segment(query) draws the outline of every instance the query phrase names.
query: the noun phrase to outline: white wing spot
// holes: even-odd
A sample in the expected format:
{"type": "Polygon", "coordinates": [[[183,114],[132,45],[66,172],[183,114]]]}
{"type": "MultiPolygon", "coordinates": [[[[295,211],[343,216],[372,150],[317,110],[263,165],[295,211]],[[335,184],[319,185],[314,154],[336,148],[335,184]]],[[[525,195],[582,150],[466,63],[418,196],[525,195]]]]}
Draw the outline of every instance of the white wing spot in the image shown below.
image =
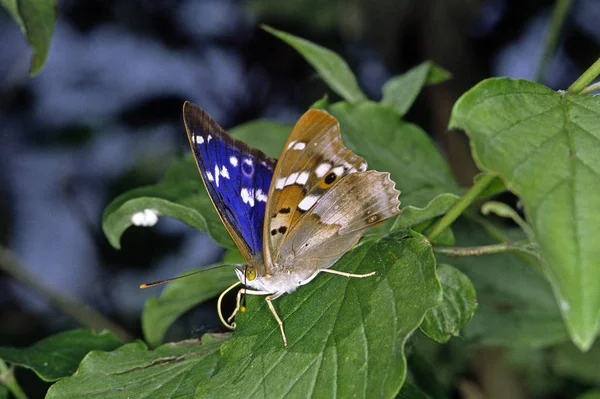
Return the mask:
{"type": "Polygon", "coordinates": [[[239,166],[238,165],[238,161],[237,157],[233,156],[231,156],[229,160],[230,160],[230,164],[235,167],[239,166]]]}
{"type": "Polygon", "coordinates": [[[306,146],[306,144],[302,142],[298,142],[294,144],[293,149],[296,150],[303,150],[306,146]]]}
{"type": "Polygon", "coordinates": [[[256,201],[261,202],[265,202],[266,204],[267,198],[267,194],[263,193],[264,192],[260,189],[257,189],[255,195],[255,197],[256,201]]]}
{"type": "Polygon", "coordinates": [[[221,176],[223,176],[225,178],[230,179],[230,178],[227,168],[224,166],[222,166],[221,171],[221,176]]]}
{"type": "Polygon", "coordinates": [[[293,141],[291,141],[287,147],[288,151],[296,142],[295,140],[293,141]]]}
{"type": "Polygon", "coordinates": [[[219,186],[219,181],[220,171],[217,165],[215,165],[215,183],[218,188],[219,186]]]}
{"type": "Polygon", "coordinates": [[[341,166],[339,166],[333,169],[333,173],[337,174],[335,175],[338,176],[339,176],[343,174],[344,168],[341,166]]]}
{"type": "Polygon", "coordinates": [[[309,195],[303,199],[298,205],[298,208],[304,211],[308,211],[317,201],[319,198],[319,196],[313,195],[309,195]]]}
{"type": "Polygon", "coordinates": [[[135,213],[131,218],[131,223],[137,226],[142,226],[146,227],[153,226],[158,222],[158,211],[154,209],[145,209],[144,211],[135,213]]]}
{"type": "Polygon", "coordinates": [[[214,179],[213,175],[209,172],[207,170],[206,175],[209,181],[213,182],[214,180],[214,179]]]}
{"type": "Polygon", "coordinates": [[[208,143],[211,141],[212,137],[211,135],[208,135],[207,140],[208,143]]]}
{"type": "Polygon", "coordinates": [[[306,184],[307,181],[310,175],[310,172],[306,171],[302,172],[302,174],[301,172],[296,180],[296,184],[302,185],[306,184]]]}
{"type": "Polygon", "coordinates": [[[315,173],[318,178],[320,178],[324,176],[331,168],[332,165],[328,163],[322,163],[315,169],[315,173]]]}
{"type": "Polygon", "coordinates": [[[246,158],[242,161],[245,163],[251,166],[253,165],[253,161],[251,159],[247,158],[246,158]]]}
{"type": "Polygon", "coordinates": [[[203,144],[204,142],[204,138],[201,136],[194,136],[195,140],[196,143],[199,144],[203,144]]]}
{"type": "Polygon", "coordinates": [[[295,173],[290,174],[285,182],[285,186],[293,185],[296,181],[297,178],[299,174],[298,172],[293,172],[295,173]]]}
{"type": "Polygon", "coordinates": [[[366,171],[367,169],[367,164],[368,163],[364,162],[359,166],[359,170],[362,171],[366,171]]]}
{"type": "Polygon", "coordinates": [[[255,203],[254,194],[254,189],[242,188],[240,194],[244,203],[248,203],[251,207],[253,207],[255,203]]]}
{"type": "Polygon", "coordinates": [[[278,189],[280,190],[284,188],[285,186],[286,177],[277,179],[276,185],[276,189],[278,189]]]}

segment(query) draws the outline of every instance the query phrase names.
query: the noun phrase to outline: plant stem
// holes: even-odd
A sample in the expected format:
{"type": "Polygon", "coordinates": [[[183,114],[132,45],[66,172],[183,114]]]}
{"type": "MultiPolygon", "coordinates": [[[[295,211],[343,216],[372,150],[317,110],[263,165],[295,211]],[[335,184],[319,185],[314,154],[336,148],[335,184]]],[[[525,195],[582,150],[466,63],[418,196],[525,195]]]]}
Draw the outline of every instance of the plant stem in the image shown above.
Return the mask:
{"type": "Polygon", "coordinates": [[[12,252],[5,248],[0,246],[0,270],[4,271],[14,278],[20,281],[45,297],[59,309],[69,315],[84,326],[90,327],[96,330],[100,330],[107,329],[114,333],[117,338],[124,342],[130,342],[134,339],[125,329],[107,318],[89,306],[77,300],[65,297],[42,283],[37,279],[26,272],[26,267],[17,258],[12,252]]]}
{"type": "MultiPolygon", "coordinates": [[[[504,242],[511,241],[510,237],[498,228],[487,219],[482,217],[477,213],[471,210],[465,213],[465,217],[471,221],[479,225],[493,238],[499,241],[504,242]]],[[[541,257],[536,253],[533,258],[531,256],[527,256],[521,252],[516,253],[522,260],[530,265],[542,275],[545,275],[544,271],[541,265],[541,257]]]]}
{"type": "Polygon", "coordinates": [[[434,246],[433,249],[434,252],[450,256],[476,256],[508,252],[521,252],[536,257],[539,255],[531,248],[531,244],[527,241],[513,242],[509,241],[507,242],[474,247],[454,247],[434,246]]]}
{"type": "Polygon", "coordinates": [[[550,60],[555,51],[562,27],[568,15],[568,11],[573,0],[556,0],[551,19],[549,30],[546,36],[544,46],[544,51],[538,65],[535,77],[536,82],[542,82],[546,70],[550,60]]]}
{"type": "Polygon", "coordinates": [[[581,94],[581,93],[600,73],[600,58],[591,66],[570,86],[567,91],[571,93],[577,94],[581,94]]]}
{"type": "Polygon", "coordinates": [[[436,238],[458,218],[462,213],[475,199],[493,180],[495,176],[486,172],[450,209],[434,226],[428,235],[428,239],[432,241],[436,238]]]}
{"type": "Polygon", "coordinates": [[[27,399],[27,396],[18,383],[14,375],[14,372],[12,367],[9,368],[5,362],[0,358],[0,383],[4,384],[11,392],[16,399],[27,399]]]}
{"type": "Polygon", "coordinates": [[[595,91],[600,90],[600,82],[596,82],[588,86],[579,93],[581,95],[582,95],[594,92],[595,91]]]}

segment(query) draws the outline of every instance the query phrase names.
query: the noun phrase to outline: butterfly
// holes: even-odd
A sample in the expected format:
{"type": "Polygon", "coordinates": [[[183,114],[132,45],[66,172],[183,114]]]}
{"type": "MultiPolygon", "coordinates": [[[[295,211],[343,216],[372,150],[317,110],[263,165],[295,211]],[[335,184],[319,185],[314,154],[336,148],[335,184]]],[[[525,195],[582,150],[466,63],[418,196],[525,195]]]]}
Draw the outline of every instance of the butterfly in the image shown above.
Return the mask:
{"type": "Polygon", "coordinates": [[[242,307],[240,298],[243,294],[264,295],[269,308],[278,324],[286,348],[287,340],[282,321],[278,315],[272,301],[286,293],[290,293],[314,279],[321,272],[356,278],[369,277],[376,273],[352,274],[329,268],[355,245],[368,229],[400,213],[399,193],[388,173],[367,170],[367,162],[343,144],[339,122],[325,111],[310,109],[296,123],[286,143],[278,161],[230,136],[200,107],[186,101],[183,108],[183,118],[189,141],[201,176],[214,206],[229,234],[247,262],[235,269],[239,281],[224,291],[219,299],[218,308],[220,319],[228,328],[235,329],[235,323],[229,324],[242,307]],[[245,286],[238,291],[236,308],[226,322],[223,318],[220,303],[225,294],[241,284],[245,286]]]}

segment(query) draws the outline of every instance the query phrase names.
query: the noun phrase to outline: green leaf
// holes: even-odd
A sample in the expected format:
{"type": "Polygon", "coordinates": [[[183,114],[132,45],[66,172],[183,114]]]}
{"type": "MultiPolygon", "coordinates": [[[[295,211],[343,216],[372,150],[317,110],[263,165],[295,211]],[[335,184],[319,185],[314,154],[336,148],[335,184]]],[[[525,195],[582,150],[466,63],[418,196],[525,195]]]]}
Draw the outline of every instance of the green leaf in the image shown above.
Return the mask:
{"type": "Polygon", "coordinates": [[[10,392],[6,385],[4,385],[0,384],[0,399],[9,399],[10,397],[10,392]]]}
{"type": "Polygon", "coordinates": [[[477,307],[476,293],[472,283],[467,276],[450,265],[440,264],[437,268],[437,273],[442,285],[443,293],[443,302],[436,308],[430,309],[427,313],[420,327],[423,332],[429,337],[434,340],[441,343],[445,343],[449,340],[451,336],[459,336],[459,330],[470,321],[477,307]]]}
{"type": "Polygon", "coordinates": [[[559,375],[565,377],[570,377],[584,383],[600,386],[600,373],[597,371],[600,370],[600,345],[597,341],[587,353],[583,353],[576,347],[570,343],[566,343],[557,347],[555,351],[555,357],[553,367],[554,371],[559,375]]]}
{"type": "Polygon", "coordinates": [[[183,275],[200,270],[201,273],[171,282],[167,285],[159,298],[152,297],[147,300],[142,315],[142,328],[146,342],[152,347],[159,345],[169,327],[178,317],[198,304],[216,296],[237,280],[233,264],[219,267],[214,268],[196,269],[183,273],[183,275]]]}
{"type": "Polygon", "coordinates": [[[158,184],[134,189],[119,196],[110,203],[105,210],[103,220],[103,229],[106,236],[113,247],[119,249],[121,237],[125,230],[134,224],[133,220],[135,215],[146,210],[151,210],[161,216],[166,216],[176,218],[201,231],[206,231],[219,245],[232,250],[235,246],[222,223],[212,204],[192,159],[189,157],[185,159],[175,159],[168,168],[164,176],[158,184]]]}
{"type": "Polygon", "coordinates": [[[227,250],[223,256],[222,263],[225,264],[241,264],[246,262],[246,261],[240,251],[236,249],[234,250],[227,250]]]}
{"type": "Polygon", "coordinates": [[[40,72],[45,62],[47,57],[56,19],[56,5],[54,0],[0,0],[0,4],[4,6],[22,30],[34,52],[31,63],[30,74],[35,75],[40,72]]]}
{"type": "Polygon", "coordinates": [[[90,329],[79,329],[64,332],[48,337],[27,348],[0,347],[0,358],[12,364],[31,369],[44,381],[54,381],[68,376],[74,373],[82,358],[92,350],[112,350],[122,345],[112,333],[105,331],[97,333],[90,329]]]}
{"type": "Polygon", "coordinates": [[[404,230],[412,227],[418,224],[425,222],[443,215],[450,209],[459,198],[459,197],[453,194],[441,194],[432,199],[424,208],[420,208],[413,206],[407,206],[402,209],[402,215],[397,218],[392,228],[392,231],[404,230]]]}
{"type": "Polygon", "coordinates": [[[262,25],[263,29],[284,41],[298,51],[316,70],[329,87],[343,98],[349,102],[354,103],[366,100],[367,98],[358,86],[354,75],[344,60],[339,55],[332,51],[302,38],[275,29],[266,25],[262,25]]]}
{"type": "Polygon", "coordinates": [[[314,102],[309,108],[310,109],[319,109],[326,110],[329,106],[330,104],[329,99],[327,94],[325,94],[322,98],[314,102]]]}
{"type": "Polygon", "coordinates": [[[411,205],[423,207],[438,195],[446,193],[459,193],[459,189],[446,162],[439,152],[435,145],[424,131],[416,125],[402,121],[393,110],[373,102],[364,102],[354,105],[338,101],[327,110],[339,120],[345,143],[360,155],[366,158],[369,164],[369,168],[381,171],[388,171],[402,193],[400,198],[403,206],[411,205]]]}
{"type": "MultiPolygon", "coordinates": [[[[517,348],[539,348],[557,344],[569,339],[550,286],[547,281],[535,268],[533,258],[523,255],[511,253],[501,253],[492,255],[463,257],[450,257],[436,254],[437,263],[450,263],[468,276],[472,282],[478,295],[478,307],[473,318],[462,330],[462,335],[465,340],[479,344],[517,348]]],[[[453,226],[458,247],[468,247],[492,244],[501,241],[517,241],[524,238],[523,232],[515,228],[511,229],[494,226],[488,226],[486,231],[477,224],[459,219],[453,226]],[[493,239],[490,231],[495,233],[493,239]]]]}
{"type": "Polygon", "coordinates": [[[600,271],[598,260],[600,256],[600,190],[600,125],[597,118],[600,113],[600,97],[575,95],[553,91],[541,85],[529,81],[499,78],[485,80],[463,95],[454,106],[449,127],[465,129],[470,138],[475,160],[481,169],[501,175],[509,189],[521,197],[525,206],[525,214],[534,231],[544,261],[543,265],[546,275],[550,281],[572,340],[582,350],[588,350],[597,336],[600,316],[600,271]]]}
{"type": "Polygon", "coordinates": [[[208,379],[213,371],[219,355],[218,351],[222,341],[204,335],[202,344],[195,340],[163,345],[155,350],[149,351],[143,343],[139,342],[128,344],[112,352],[93,351],[84,358],[75,375],[57,382],[48,391],[46,398],[153,398],[192,397],[196,386],[201,381],[208,379]]]}
{"type": "Polygon", "coordinates": [[[404,74],[394,77],[384,84],[383,89],[383,97],[380,104],[388,106],[394,110],[401,116],[405,115],[424,86],[431,85],[443,82],[451,78],[451,74],[440,66],[430,61],[426,61],[412,68],[404,74]]]}
{"type": "Polygon", "coordinates": [[[290,125],[268,120],[257,120],[240,125],[228,130],[228,133],[252,147],[257,148],[274,158],[278,158],[284,145],[288,138],[294,126],[290,125]]]}
{"type": "Polygon", "coordinates": [[[463,337],[471,341],[490,346],[508,346],[516,348],[543,348],[563,342],[568,338],[564,325],[558,315],[547,311],[541,312],[524,307],[519,307],[503,309],[502,304],[489,304],[484,302],[479,304],[478,309],[472,321],[463,329],[463,337]]]}
{"type": "MultiPolygon", "coordinates": [[[[440,235],[429,241],[433,244],[441,246],[453,246],[455,243],[455,238],[453,232],[451,228],[446,228],[440,235]]],[[[426,228],[421,229],[415,228],[416,231],[426,235],[432,230],[434,224],[433,220],[428,223],[426,228]]]]}
{"type": "Polygon", "coordinates": [[[430,246],[424,237],[415,233],[395,233],[378,240],[364,240],[336,263],[334,269],[355,273],[377,272],[377,276],[361,279],[349,279],[324,273],[309,284],[273,302],[283,321],[289,344],[285,350],[277,324],[262,297],[248,296],[248,310],[236,317],[237,328],[232,339],[225,343],[221,350],[222,356],[211,378],[198,386],[197,397],[284,397],[288,395],[300,397],[373,397],[392,398],[399,392],[406,374],[404,347],[406,340],[419,325],[428,309],[438,305],[441,299],[441,288],[435,274],[435,265],[430,246]]]}
{"type": "MultiPolygon", "coordinates": [[[[229,249],[236,249],[234,244],[215,210],[203,184],[192,156],[188,156],[184,159],[178,159],[173,161],[158,184],[135,189],[121,195],[112,201],[105,210],[103,220],[103,229],[106,236],[113,247],[119,249],[121,236],[127,228],[133,225],[132,217],[137,214],[146,210],[156,211],[158,215],[176,218],[199,230],[208,232],[211,237],[220,245],[229,249]]],[[[231,130],[231,134],[273,156],[277,156],[284,144],[291,129],[288,125],[261,120],[238,126],[231,130]]]]}

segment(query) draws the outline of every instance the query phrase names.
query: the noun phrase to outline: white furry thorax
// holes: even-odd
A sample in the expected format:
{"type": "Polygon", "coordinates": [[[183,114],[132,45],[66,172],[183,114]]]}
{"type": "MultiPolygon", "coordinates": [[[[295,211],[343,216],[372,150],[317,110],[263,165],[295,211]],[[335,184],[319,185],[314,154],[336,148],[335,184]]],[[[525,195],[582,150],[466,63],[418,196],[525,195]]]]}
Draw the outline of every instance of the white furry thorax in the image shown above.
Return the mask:
{"type": "Polygon", "coordinates": [[[300,286],[306,284],[312,280],[311,275],[306,276],[306,272],[302,273],[287,273],[267,274],[263,276],[257,275],[256,278],[250,281],[245,277],[244,273],[245,267],[243,266],[235,269],[238,279],[249,288],[269,293],[278,293],[283,292],[290,293],[296,290],[300,286]]]}

